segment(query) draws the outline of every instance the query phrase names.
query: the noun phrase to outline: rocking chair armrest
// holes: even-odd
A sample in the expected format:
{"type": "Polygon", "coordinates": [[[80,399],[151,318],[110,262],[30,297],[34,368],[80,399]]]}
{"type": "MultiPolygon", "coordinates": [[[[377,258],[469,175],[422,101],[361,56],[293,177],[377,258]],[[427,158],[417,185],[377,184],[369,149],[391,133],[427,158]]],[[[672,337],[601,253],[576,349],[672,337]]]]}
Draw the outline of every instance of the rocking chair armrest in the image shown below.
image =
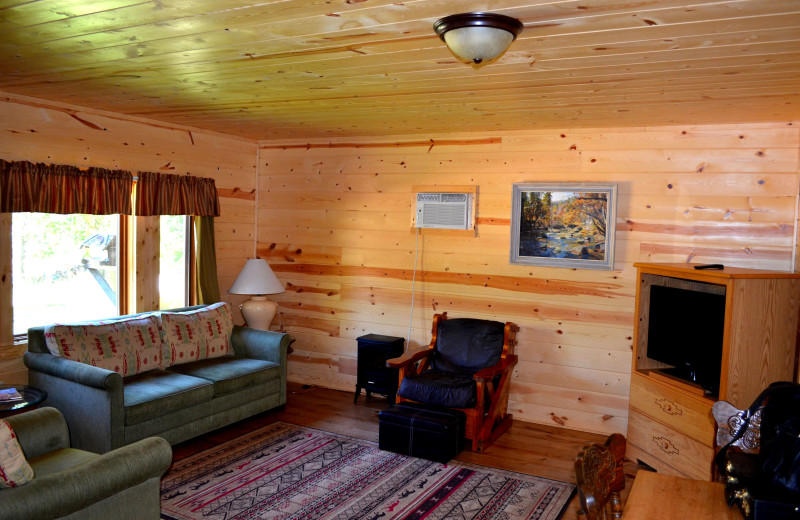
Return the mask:
{"type": "Polygon", "coordinates": [[[426,348],[421,350],[413,351],[409,351],[405,353],[400,357],[392,358],[386,360],[386,367],[391,368],[401,368],[406,367],[418,361],[427,357],[431,354],[432,350],[426,348]]]}
{"type": "Polygon", "coordinates": [[[518,361],[518,355],[511,355],[503,358],[496,364],[490,367],[485,368],[474,374],[473,378],[476,380],[488,380],[507,371],[511,371],[518,361]]]}

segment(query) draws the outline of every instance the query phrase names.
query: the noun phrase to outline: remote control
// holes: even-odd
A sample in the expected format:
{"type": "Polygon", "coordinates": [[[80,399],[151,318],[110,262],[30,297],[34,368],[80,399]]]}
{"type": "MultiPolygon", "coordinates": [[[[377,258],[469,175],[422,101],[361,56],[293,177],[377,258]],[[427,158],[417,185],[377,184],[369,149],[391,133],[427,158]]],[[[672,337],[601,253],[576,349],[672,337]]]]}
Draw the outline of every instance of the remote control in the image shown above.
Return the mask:
{"type": "Polygon", "coordinates": [[[724,269],[724,265],[722,264],[706,264],[704,265],[696,265],[695,264],[694,269],[701,270],[720,270],[724,269]]]}

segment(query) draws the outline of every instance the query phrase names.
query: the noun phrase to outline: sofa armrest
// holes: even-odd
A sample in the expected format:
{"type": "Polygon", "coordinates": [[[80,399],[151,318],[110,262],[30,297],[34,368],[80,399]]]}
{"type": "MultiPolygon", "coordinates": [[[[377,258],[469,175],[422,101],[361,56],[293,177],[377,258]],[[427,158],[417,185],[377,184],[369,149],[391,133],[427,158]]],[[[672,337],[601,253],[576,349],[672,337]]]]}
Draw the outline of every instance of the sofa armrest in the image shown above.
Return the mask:
{"type": "Polygon", "coordinates": [[[38,478],[20,487],[0,490],[0,509],[5,520],[43,519],[60,518],[102,501],[116,494],[153,478],[160,478],[171,464],[172,452],[169,442],[159,437],[150,437],[107,453],[89,462],[38,478]]]}
{"type": "Polygon", "coordinates": [[[89,386],[110,391],[122,391],[123,381],[121,375],[113,371],[78,362],[49,354],[33,352],[24,352],[23,360],[26,367],[52,376],[89,386]]]}
{"type": "Polygon", "coordinates": [[[69,433],[65,419],[59,411],[51,407],[45,407],[9,417],[6,420],[12,427],[27,459],[35,457],[56,450],[70,447],[69,433]]]}
{"type": "Polygon", "coordinates": [[[239,356],[270,361],[282,366],[286,366],[287,360],[288,346],[295,341],[289,334],[266,330],[257,329],[235,325],[231,335],[231,339],[235,354],[239,356]]]}
{"type": "Polygon", "coordinates": [[[121,375],[112,371],[69,360],[46,353],[26,352],[23,357],[25,365],[29,368],[28,376],[30,385],[46,390],[48,394],[43,404],[58,409],[66,419],[70,434],[70,446],[101,454],[124,445],[124,384],[121,375]]]}

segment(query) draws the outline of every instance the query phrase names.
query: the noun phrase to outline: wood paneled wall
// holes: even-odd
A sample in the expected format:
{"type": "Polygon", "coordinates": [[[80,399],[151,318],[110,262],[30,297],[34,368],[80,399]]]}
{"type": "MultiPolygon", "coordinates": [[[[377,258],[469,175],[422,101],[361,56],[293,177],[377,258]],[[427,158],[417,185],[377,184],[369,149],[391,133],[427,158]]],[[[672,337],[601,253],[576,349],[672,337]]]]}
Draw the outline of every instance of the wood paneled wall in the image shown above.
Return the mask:
{"type": "MultiPolygon", "coordinates": [[[[243,299],[226,293],[247,258],[253,255],[257,145],[251,141],[104,112],[0,93],[0,159],[100,167],[136,171],[152,171],[214,178],[220,195],[221,213],[215,225],[221,296],[236,303],[243,299]]],[[[14,345],[11,335],[11,255],[8,234],[11,219],[6,215],[0,218],[4,236],[0,241],[0,261],[3,266],[3,282],[0,291],[0,381],[14,384],[28,381],[21,360],[25,345],[14,345]]],[[[149,218],[138,218],[135,232],[139,258],[135,310],[151,310],[158,304],[156,271],[152,263],[157,262],[157,222],[149,218]]]]}
{"type": "MultiPolygon", "coordinates": [[[[684,127],[590,129],[350,139],[342,141],[253,142],[210,133],[12,95],[0,96],[0,158],[188,174],[216,178],[223,212],[216,222],[217,254],[222,298],[237,303],[243,299],[225,293],[255,246],[287,286],[286,294],[276,295],[282,313],[272,326],[284,328],[297,338],[289,366],[290,380],[352,391],[355,385],[357,336],[374,333],[409,337],[412,349],[429,342],[431,317],[435,312],[512,321],[521,326],[517,351],[521,358],[512,383],[511,408],[518,419],[604,433],[626,430],[636,261],[720,263],[744,267],[790,270],[796,267],[800,132],[799,123],[684,127]],[[616,263],[613,271],[563,269],[509,265],[511,185],[516,182],[614,182],[618,183],[616,263]],[[412,226],[414,189],[455,185],[477,193],[475,231],[415,230],[412,226]]],[[[22,348],[10,342],[10,242],[0,235],[0,258],[3,276],[0,292],[0,382],[23,382],[22,348]]],[[[136,302],[145,306],[154,298],[142,288],[136,302]]],[[[147,273],[137,273],[140,286],[149,287],[147,273]]],[[[148,242],[140,229],[136,236],[145,249],[148,242]]],[[[8,230],[8,216],[0,216],[0,226],[8,230]]]]}
{"type": "Polygon", "coordinates": [[[435,312],[516,322],[521,328],[517,350],[520,358],[511,389],[511,409],[518,419],[598,432],[626,431],[634,311],[635,271],[631,264],[638,261],[714,263],[791,271],[795,265],[800,129],[796,123],[691,127],[580,129],[494,134],[470,134],[299,142],[262,142],[259,147],[258,252],[287,284],[287,292],[278,296],[283,327],[297,338],[290,364],[290,380],[353,391],[356,377],[356,337],[370,332],[408,337],[412,348],[429,343],[431,318],[435,312]],[[518,182],[617,182],[616,268],[612,271],[561,269],[508,264],[512,184],[518,182]],[[414,188],[439,185],[475,186],[477,194],[477,224],[475,232],[423,231],[417,236],[412,225],[414,188]]]}

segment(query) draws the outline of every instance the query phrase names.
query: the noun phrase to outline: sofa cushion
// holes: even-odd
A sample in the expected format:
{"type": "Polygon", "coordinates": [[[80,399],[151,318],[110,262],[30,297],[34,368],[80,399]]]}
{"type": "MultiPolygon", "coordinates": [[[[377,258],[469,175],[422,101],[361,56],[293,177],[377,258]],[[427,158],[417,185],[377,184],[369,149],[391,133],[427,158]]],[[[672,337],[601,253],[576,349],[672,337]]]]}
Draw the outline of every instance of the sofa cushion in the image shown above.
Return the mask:
{"type": "Polygon", "coordinates": [[[229,306],[225,301],[196,310],[177,312],[164,312],[160,313],[164,351],[162,355],[162,368],[196,361],[204,359],[231,355],[233,351],[231,341],[231,334],[233,327],[233,321],[229,306]]]}
{"type": "Polygon", "coordinates": [[[184,363],[194,362],[201,358],[201,349],[205,350],[205,344],[200,334],[197,320],[192,314],[165,312],[160,314],[162,325],[163,352],[162,357],[162,368],[184,363]]]}
{"type": "Polygon", "coordinates": [[[161,365],[161,340],[157,319],[153,316],[139,316],[130,318],[117,320],[106,320],[76,324],[55,324],[45,327],[45,339],[47,347],[51,354],[117,372],[124,377],[156,369],[161,365]]]}
{"type": "Polygon", "coordinates": [[[272,362],[258,359],[230,357],[203,360],[195,363],[170,367],[169,371],[203,379],[213,382],[215,396],[226,395],[254,385],[262,384],[274,378],[280,378],[281,373],[280,366],[272,362]]]}
{"type": "Polygon", "coordinates": [[[37,477],[43,477],[48,475],[57,473],[101,457],[101,455],[87,451],[70,448],[62,448],[38,456],[31,459],[30,463],[34,470],[37,477]]]}
{"type": "Polygon", "coordinates": [[[157,417],[166,415],[193,405],[209,401],[214,397],[214,385],[208,380],[168,371],[157,370],[151,372],[135,375],[124,380],[124,391],[125,425],[134,424],[157,417]]]}
{"type": "Polygon", "coordinates": [[[224,302],[214,304],[210,305],[204,309],[193,311],[198,323],[200,333],[203,337],[206,343],[205,358],[213,358],[231,355],[233,352],[231,341],[231,335],[234,325],[229,303],[224,302]]]}

